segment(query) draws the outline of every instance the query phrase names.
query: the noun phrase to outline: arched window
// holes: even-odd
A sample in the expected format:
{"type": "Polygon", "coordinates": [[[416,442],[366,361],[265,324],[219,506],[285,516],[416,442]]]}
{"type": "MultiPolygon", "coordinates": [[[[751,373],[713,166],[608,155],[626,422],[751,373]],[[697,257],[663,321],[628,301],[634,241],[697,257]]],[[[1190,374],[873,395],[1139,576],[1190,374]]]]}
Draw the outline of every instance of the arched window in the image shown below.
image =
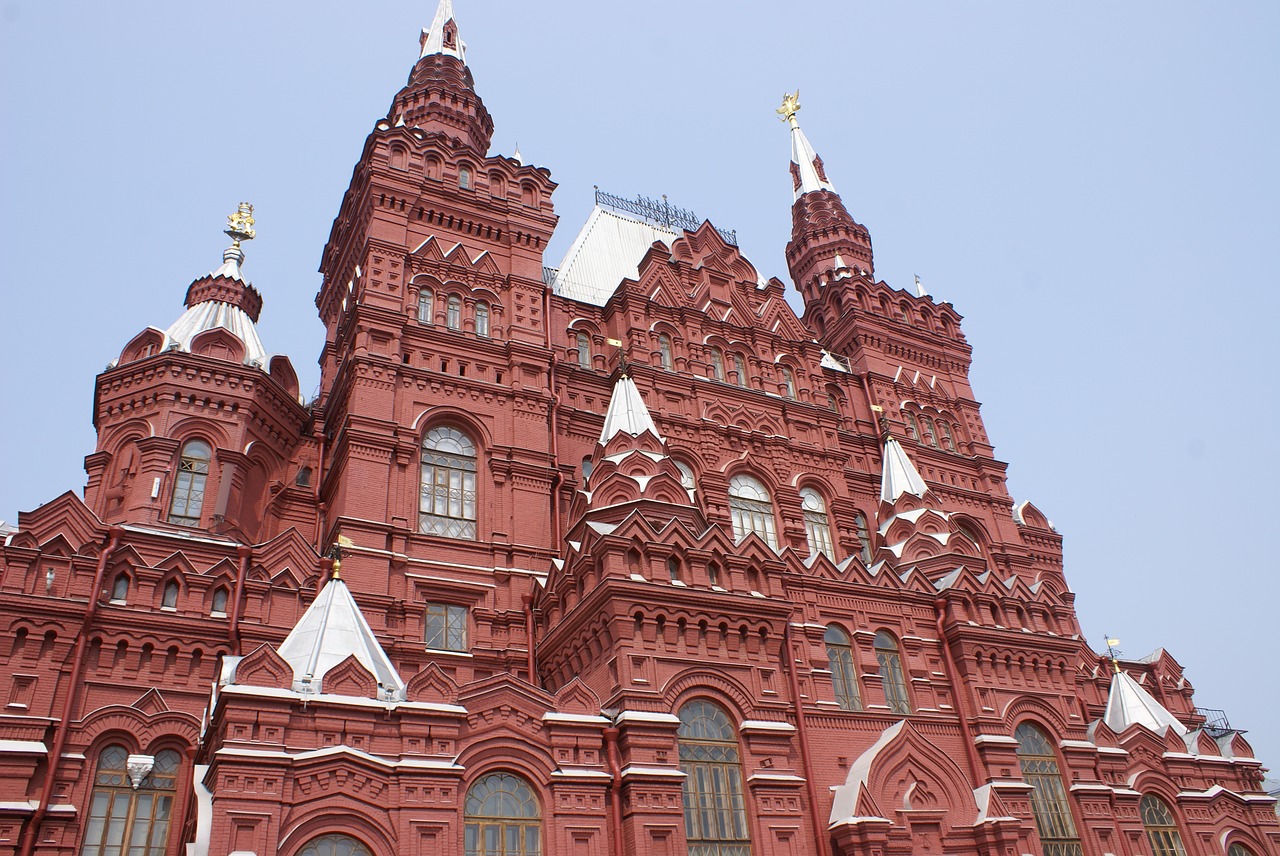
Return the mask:
{"type": "Polygon", "coordinates": [[[783,366],[781,372],[785,389],[785,396],[790,399],[796,398],[796,385],[794,373],[789,367],[783,366]]]}
{"type": "Polygon", "coordinates": [[[936,447],[938,445],[936,437],[937,437],[936,427],[931,417],[922,413],[921,417],[924,433],[924,440],[928,445],[936,447]]]}
{"type": "Polygon", "coordinates": [[[170,581],[164,586],[161,606],[165,609],[176,609],[178,597],[180,590],[177,581],[170,581]]]}
{"type": "Polygon", "coordinates": [[[953,433],[950,424],[946,422],[945,418],[940,418],[937,423],[941,429],[942,433],[940,440],[942,448],[949,451],[956,451],[953,433]]]}
{"type": "Polygon", "coordinates": [[[913,440],[919,442],[921,435],[920,428],[915,416],[911,412],[903,410],[903,415],[905,418],[905,424],[908,435],[913,440]]]}
{"type": "Polygon", "coordinates": [[[446,317],[447,327],[452,330],[458,330],[461,326],[461,299],[456,296],[450,296],[447,301],[447,315],[446,317]]]}
{"type": "Polygon", "coordinates": [[[429,289],[422,289],[419,293],[418,301],[417,320],[423,324],[433,324],[432,314],[433,310],[433,292],[429,289]]]}
{"type": "Polygon", "coordinates": [[[659,341],[660,364],[663,369],[670,370],[673,365],[673,357],[672,342],[669,336],[665,334],[659,334],[659,341]]]}
{"type": "Polygon", "coordinates": [[[824,553],[829,557],[834,557],[834,549],[831,529],[824,499],[816,490],[807,487],[800,490],[806,533],[810,555],[824,553]]]}
{"type": "Polygon", "coordinates": [[[334,834],[322,836],[314,839],[309,842],[298,852],[297,856],[370,856],[370,852],[361,842],[347,836],[334,834]]]}
{"type": "Polygon", "coordinates": [[[130,580],[127,574],[122,573],[115,578],[112,588],[110,601],[114,603],[124,603],[127,601],[129,588],[130,584],[130,580]]]}
{"type": "Polygon", "coordinates": [[[475,310],[475,331],[477,336],[489,338],[490,330],[489,326],[490,318],[490,306],[485,302],[477,302],[475,310]]]}
{"type": "Polygon", "coordinates": [[[678,713],[680,724],[677,731],[680,769],[686,775],[683,784],[683,802],[688,852],[700,856],[750,856],[750,838],[747,821],[738,747],[733,727],[724,711],[710,701],[694,700],[681,707],[678,713]]]}
{"type": "Polygon", "coordinates": [[[194,527],[199,525],[211,459],[211,449],[206,443],[197,440],[187,442],[181,451],[177,476],[174,485],[170,512],[168,520],[171,524],[194,527]]]}
{"type": "Polygon", "coordinates": [[[1024,781],[1032,787],[1032,808],[1045,856],[1083,856],[1080,843],[1054,751],[1045,733],[1033,724],[1024,723],[1016,729],[1014,736],[1018,743],[1017,754],[1024,781]]]}
{"type": "Polygon", "coordinates": [[[718,347],[710,347],[709,352],[710,366],[712,379],[723,382],[725,379],[725,364],[723,351],[718,347]]]}
{"type": "Polygon", "coordinates": [[[590,477],[594,467],[593,461],[591,456],[584,456],[581,461],[581,471],[584,482],[590,478],[590,477]]]}
{"type": "Polygon", "coordinates": [[[1254,856],[1253,852],[1250,849],[1243,845],[1238,843],[1233,843],[1228,847],[1227,856],[1254,856]]]}
{"type": "Polygon", "coordinates": [[[696,490],[696,480],[692,469],[685,463],[677,459],[673,459],[674,464],[680,472],[681,484],[688,491],[692,491],[696,490]]]}
{"type": "Polygon", "coordinates": [[[439,425],[428,432],[423,442],[419,532],[446,537],[474,540],[476,536],[476,449],[472,440],[458,429],[439,425]]]}
{"type": "Polygon", "coordinates": [[[852,648],[850,639],[843,629],[834,624],[827,627],[824,637],[836,701],[843,710],[861,710],[862,706],[852,658],[852,648]]]}
{"type": "Polygon", "coordinates": [[[129,771],[129,751],[123,746],[113,743],[102,750],[99,757],[80,856],[162,856],[166,853],[180,754],[172,749],[162,750],[154,756],[150,770],[134,779],[139,770],[129,771]]]}
{"type": "Polygon", "coordinates": [[[300,487],[309,487],[311,484],[312,470],[309,466],[299,469],[295,477],[295,486],[300,487]]]}
{"type": "Polygon", "coordinates": [[[531,787],[522,779],[512,774],[496,773],[484,776],[473,785],[467,794],[464,811],[464,856],[540,856],[542,851],[540,837],[541,828],[540,807],[531,787]]]}
{"type": "Polygon", "coordinates": [[[1146,794],[1141,798],[1140,809],[1143,825],[1152,849],[1153,856],[1187,856],[1173,815],[1165,802],[1153,794],[1146,794]]]}
{"type": "Polygon", "coordinates": [[[856,533],[860,543],[859,554],[864,565],[869,566],[873,558],[871,538],[866,517],[861,512],[857,512],[854,518],[854,522],[856,533]]]}
{"type": "Polygon", "coordinates": [[[733,353],[732,359],[737,377],[737,385],[745,388],[748,384],[747,372],[744,358],[741,354],[733,353]]]}
{"type": "Polygon", "coordinates": [[[226,609],[229,596],[228,590],[224,587],[220,587],[214,591],[211,604],[211,615],[218,616],[224,616],[226,613],[226,609]]]}
{"type": "Polygon", "coordinates": [[[577,358],[579,367],[586,369],[590,369],[592,365],[591,340],[589,335],[585,332],[578,332],[576,336],[577,358]]]}
{"type": "Polygon", "coordinates": [[[466,166],[460,166],[459,171],[459,189],[471,189],[471,170],[466,166]]]}
{"type": "Polygon", "coordinates": [[[901,659],[896,641],[889,633],[880,630],[874,638],[874,649],[880,669],[886,700],[891,711],[898,714],[910,714],[911,710],[901,659]]]}
{"type": "Polygon", "coordinates": [[[732,478],[729,485],[729,503],[732,519],[735,540],[740,541],[752,532],[756,533],[773,549],[777,550],[777,542],[773,509],[769,492],[761,482],[748,475],[739,475],[732,478]]]}

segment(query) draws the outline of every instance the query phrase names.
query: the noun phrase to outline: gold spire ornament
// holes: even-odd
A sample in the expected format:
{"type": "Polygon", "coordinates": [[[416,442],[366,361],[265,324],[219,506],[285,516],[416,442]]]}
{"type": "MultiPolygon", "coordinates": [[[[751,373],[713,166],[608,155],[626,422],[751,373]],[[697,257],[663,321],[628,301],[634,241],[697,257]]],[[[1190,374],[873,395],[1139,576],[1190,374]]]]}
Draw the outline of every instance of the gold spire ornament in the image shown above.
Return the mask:
{"type": "Polygon", "coordinates": [[[255,223],[253,215],[253,205],[247,202],[240,202],[237,211],[228,217],[228,228],[223,232],[233,239],[234,245],[238,249],[243,240],[251,240],[255,238],[256,232],[253,227],[255,223]]]}
{"type": "Polygon", "coordinates": [[[786,121],[792,129],[798,128],[798,123],[794,116],[801,108],[799,101],[799,90],[797,89],[793,94],[784,93],[782,104],[775,112],[779,115],[780,121],[786,121]]]}

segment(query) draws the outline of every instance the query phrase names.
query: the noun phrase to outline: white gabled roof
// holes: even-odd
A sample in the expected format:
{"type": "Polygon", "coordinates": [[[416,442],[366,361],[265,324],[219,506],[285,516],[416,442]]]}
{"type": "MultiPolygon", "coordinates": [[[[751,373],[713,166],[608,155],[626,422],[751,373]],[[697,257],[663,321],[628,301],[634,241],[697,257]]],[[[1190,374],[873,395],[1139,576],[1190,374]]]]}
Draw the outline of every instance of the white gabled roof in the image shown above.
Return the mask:
{"type": "Polygon", "coordinates": [[[629,375],[623,374],[615,385],[605,417],[604,424],[599,442],[602,446],[621,431],[635,437],[647,431],[660,440],[661,436],[634,382],[629,375]]]}
{"type": "Polygon", "coordinates": [[[1118,734],[1135,724],[1143,725],[1152,731],[1158,732],[1168,726],[1181,736],[1187,734],[1187,728],[1152,696],[1124,671],[1116,671],[1113,677],[1106,710],[1103,719],[1107,726],[1118,734]]]}
{"type": "Polygon", "coordinates": [[[429,28],[423,30],[422,47],[420,58],[433,54],[441,54],[453,56],[465,63],[465,52],[466,46],[459,33],[455,39],[455,45],[451,47],[444,44],[444,32],[445,26],[450,20],[454,20],[456,32],[457,25],[454,16],[452,0],[440,0],[434,19],[429,28]]]}
{"type": "Polygon", "coordinates": [[[659,241],[669,247],[681,233],[658,225],[626,217],[596,205],[564,257],[551,285],[554,294],[598,306],[604,306],[624,278],[638,278],[638,263],[653,243],[659,241]]]}
{"type": "Polygon", "coordinates": [[[340,578],[333,578],[328,582],[278,649],[279,654],[293,669],[293,690],[300,692],[323,692],[322,679],[328,671],[352,655],[375,676],[380,686],[382,697],[398,700],[405,699],[405,684],[377,640],[346,585],[340,578]]]}
{"type": "Polygon", "coordinates": [[[922,498],[928,488],[897,439],[891,437],[886,440],[883,459],[881,501],[893,504],[904,493],[909,493],[922,498]]]}

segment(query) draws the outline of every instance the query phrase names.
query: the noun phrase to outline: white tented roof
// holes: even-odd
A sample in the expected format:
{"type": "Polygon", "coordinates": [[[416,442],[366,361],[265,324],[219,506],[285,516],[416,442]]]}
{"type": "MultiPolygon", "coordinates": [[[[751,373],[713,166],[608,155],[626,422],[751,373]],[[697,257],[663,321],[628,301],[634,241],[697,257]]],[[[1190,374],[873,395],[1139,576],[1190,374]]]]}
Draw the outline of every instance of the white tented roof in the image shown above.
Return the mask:
{"type": "Polygon", "coordinates": [[[681,232],[621,215],[596,205],[567,252],[552,282],[553,293],[572,299],[598,306],[604,306],[624,278],[635,279],[638,275],[638,263],[653,243],[659,241],[670,247],[681,232]]]}
{"type": "Polygon", "coordinates": [[[602,446],[621,431],[633,436],[638,436],[647,431],[661,440],[661,436],[634,382],[629,375],[623,374],[615,385],[605,417],[604,425],[599,441],[602,446]]]}
{"type": "Polygon", "coordinates": [[[1117,670],[1113,677],[1104,719],[1108,727],[1118,734],[1135,724],[1140,724],[1153,731],[1160,731],[1167,726],[1180,735],[1187,734],[1187,728],[1152,696],[1125,672],[1117,670]]]}
{"type": "Polygon", "coordinates": [[[404,700],[405,684],[377,640],[346,585],[341,579],[333,578],[328,582],[278,649],[278,653],[291,666],[293,673],[293,690],[301,692],[323,692],[322,679],[328,671],[352,655],[377,678],[384,698],[404,700]]]}
{"type": "Polygon", "coordinates": [[[927,490],[927,486],[903,448],[896,439],[890,437],[885,444],[882,477],[881,500],[892,504],[904,493],[909,493],[922,498],[927,490]]]}
{"type": "Polygon", "coordinates": [[[819,174],[816,164],[817,155],[797,123],[793,125],[791,131],[792,161],[798,168],[800,181],[799,186],[794,189],[794,199],[798,200],[803,194],[820,190],[835,192],[833,185],[819,174]]]}
{"type": "Polygon", "coordinates": [[[465,62],[465,43],[461,40],[460,35],[456,38],[455,45],[450,46],[444,45],[444,32],[445,26],[450,20],[454,20],[454,14],[452,0],[440,0],[434,19],[429,28],[423,30],[422,49],[419,58],[434,54],[441,54],[453,56],[465,62]]]}
{"type": "Polygon", "coordinates": [[[166,332],[165,349],[176,343],[183,351],[190,351],[191,341],[196,335],[218,327],[225,328],[245,344],[245,361],[249,363],[255,362],[265,365],[268,356],[252,319],[238,306],[217,301],[204,301],[188,308],[166,332]]]}

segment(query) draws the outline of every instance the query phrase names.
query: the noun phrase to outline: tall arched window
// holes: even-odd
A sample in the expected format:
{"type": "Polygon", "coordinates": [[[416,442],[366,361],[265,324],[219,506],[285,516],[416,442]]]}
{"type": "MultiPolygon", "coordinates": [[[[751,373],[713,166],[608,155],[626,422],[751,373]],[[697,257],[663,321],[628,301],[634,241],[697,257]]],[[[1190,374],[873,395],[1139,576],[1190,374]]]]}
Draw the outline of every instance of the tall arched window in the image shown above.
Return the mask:
{"type": "Polygon", "coordinates": [[[1145,794],[1140,801],[1140,811],[1144,828],[1147,834],[1154,856],[1187,856],[1173,815],[1165,802],[1153,794],[1145,794]]]}
{"type": "Polygon", "coordinates": [[[864,565],[870,566],[873,556],[871,538],[866,517],[861,512],[857,512],[854,518],[854,522],[856,533],[860,543],[860,557],[864,565]]]}
{"type": "Polygon", "coordinates": [[[136,778],[128,768],[129,752],[123,745],[112,744],[103,749],[99,757],[80,856],[165,856],[178,770],[181,757],[177,751],[167,748],[155,754],[150,771],[136,778]]]}
{"type": "Polygon", "coordinates": [[[459,189],[471,189],[471,170],[466,166],[460,166],[459,171],[459,189]]]}
{"type": "Polygon", "coordinates": [[[475,310],[475,331],[478,336],[487,338],[490,334],[490,306],[485,302],[477,302],[475,310]]]}
{"type": "Polygon", "coordinates": [[[734,729],[726,713],[710,701],[694,700],[681,707],[678,713],[680,724],[677,731],[680,769],[686,775],[683,784],[683,801],[688,853],[700,856],[750,856],[750,837],[747,821],[738,748],[734,729]]]}
{"type": "Polygon", "coordinates": [[[360,842],[353,838],[343,835],[334,834],[321,836],[310,841],[298,852],[297,856],[370,856],[370,851],[360,842]]]}
{"type": "Polygon", "coordinates": [[[725,364],[723,351],[718,347],[710,347],[709,352],[710,366],[712,379],[723,382],[725,379],[725,364]]]}
{"type": "Polygon", "coordinates": [[[776,550],[777,542],[773,509],[769,492],[761,482],[748,475],[736,475],[729,482],[729,503],[732,519],[735,540],[740,541],[752,532],[756,533],[771,547],[776,550]]]}
{"type": "Polygon", "coordinates": [[[229,597],[228,589],[224,587],[219,587],[213,593],[211,605],[211,615],[220,617],[226,615],[226,609],[229,597]]]}
{"type": "Polygon", "coordinates": [[[796,398],[796,385],[794,373],[789,367],[783,366],[781,372],[785,389],[785,396],[790,399],[796,398]]]}
{"type": "Polygon", "coordinates": [[[900,655],[896,641],[893,636],[884,631],[879,631],[874,638],[874,649],[880,669],[886,700],[891,711],[900,714],[912,713],[900,655]]]}
{"type": "Polygon", "coordinates": [[[941,444],[944,449],[950,451],[955,451],[955,445],[953,433],[950,424],[943,418],[939,418],[938,425],[942,431],[941,444]]]}
{"type": "Polygon", "coordinates": [[[852,656],[852,645],[849,637],[842,628],[834,624],[827,627],[824,637],[836,701],[843,710],[861,710],[862,706],[852,656]]]}
{"type": "Polygon", "coordinates": [[[472,440],[458,429],[439,425],[428,432],[423,442],[419,529],[423,533],[455,538],[474,540],[476,536],[476,449],[472,440]]]}
{"type": "Polygon", "coordinates": [[[924,434],[924,440],[928,445],[936,447],[938,445],[936,437],[937,436],[936,427],[931,417],[922,413],[921,417],[924,434]]]}
{"type": "Polygon", "coordinates": [[[733,353],[732,359],[737,377],[736,382],[738,386],[745,387],[748,385],[748,380],[746,367],[744,358],[741,354],[733,353]]]}
{"type": "Polygon", "coordinates": [[[506,773],[494,773],[482,777],[468,790],[464,811],[464,856],[541,856],[541,821],[539,804],[533,790],[522,778],[506,773]]]}
{"type": "Polygon", "coordinates": [[[674,464],[680,472],[681,485],[688,491],[692,491],[696,490],[696,479],[693,470],[684,462],[677,459],[673,459],[674,464]]]}
{"type": "Polygon", "coordinates": [[[1083,856],[1081,846],[1055,754],[1045,733],[1034,724],[1024,723],[1016,729],[1014,736],[1018,743],[1017,754],[1023,778],[1032,788],[1032,808],[1045,856],[1083,856]]]}
{"type": "Polygon", "coordinates": [[[450,296],[447,300],[447,310],[446,319],[447,327],[452,330],[458,330],[461,326],[461,299],[456,296],[450,296]]]}
{"type": "Polygon", "coordinates": [[[429,289],[422,289],[419,293],[418,301],[417,320],[423,324],[429,324],[433,323],[432,313],[433,309],[433,292],[429,289]]]}
{"type": "Polygon", "coordinates": [[[586,369],[590,369],[592,365],[591,340],[589,335],[585,332],[578,332],[576,336],[577,358],[579,367],[586,369]]]}
{"type": "Polygon", "coordinates": [[[659,341],[660,364],[663,369],[670,370],[673,365],[673,354],[671,338],[665,334],[659,334],[659,341]]]}
{"type": "Polygon", "coordinates": [[[903,415],[905,418],[905,424],[907,432],[911,439],[919,442],[921,435],[920,428],[915,416],[911,412],[904,410],[903,415]]]}
{"type": "Polygon", "coordinates": [[[809,550],[811,555],[823,553],[830,557],[834,557],[833,539],[824,499],[816,490],[807,487],[800,490],[806,532],[809,550]]]}
{"type": "Polygon", "coordinates": [[[183,446],[180,456],[178,471],[174,484],[170,513],[168,519],[169,523],[192,527],[199,526],[207,478],[211,461],[211,448],[205,443],[198,440],[191,440],[183,446]]]}
{"type": "Polygon", "coordinates": [[[1253,852],[1250,849],[1243,845],[1238,843],[1232,843],[1227,850],[1227,856],[1254,856],[1253,852]]]}

